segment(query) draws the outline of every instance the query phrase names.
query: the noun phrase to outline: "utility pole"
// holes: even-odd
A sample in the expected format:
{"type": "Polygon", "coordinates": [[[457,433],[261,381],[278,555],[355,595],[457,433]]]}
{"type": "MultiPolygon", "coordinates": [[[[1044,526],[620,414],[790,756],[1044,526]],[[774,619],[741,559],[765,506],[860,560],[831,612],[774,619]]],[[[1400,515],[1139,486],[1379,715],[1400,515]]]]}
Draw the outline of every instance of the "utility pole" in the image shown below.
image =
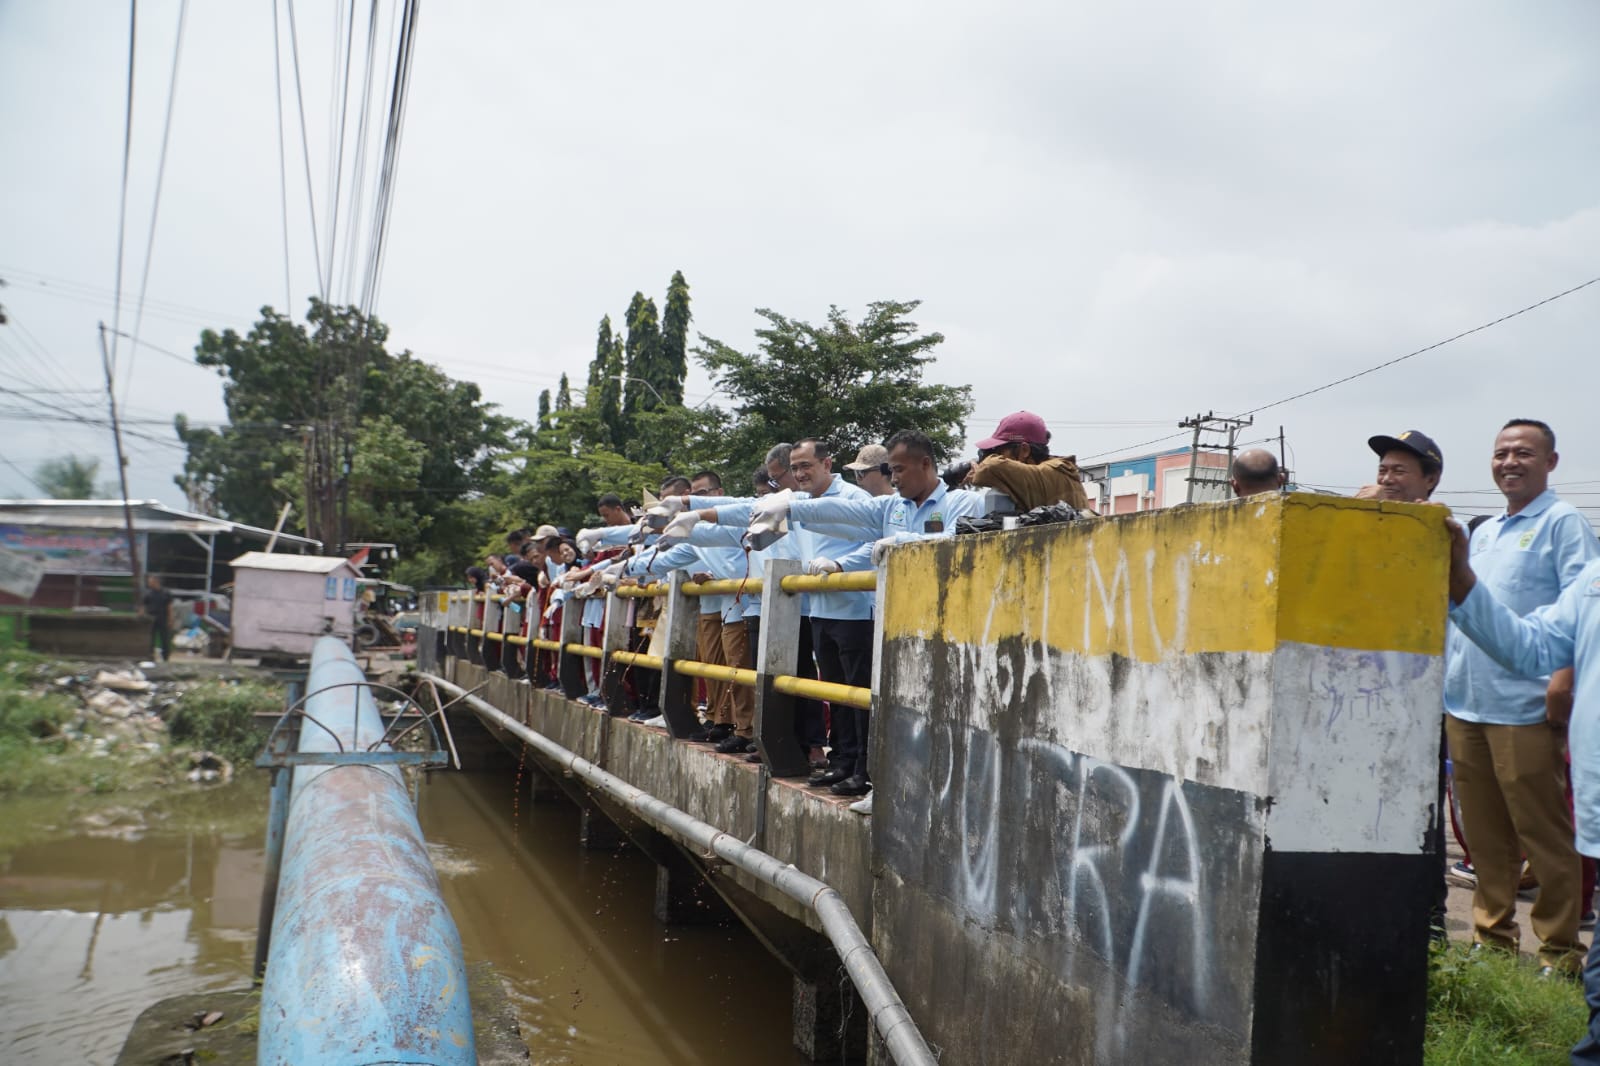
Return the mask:
{"type": "Polygon", "coordinates": [[[137,604],[143,579],[128,488],[126,466],[114,389],[114,374],[106,341],[106,326],[99,322],[99,337],[111,425],[113,436],[131,568],[133,573],[133,598],[137,604]]]}
{"type": "Polygon", "coordinates": [[[1186,497],[1186,502],[1194,503],[1197,483],[1216,484],[1222,479],[1199,476],[1198,456],[1203,446],[1208,450],[1227,452],[1227,465],[1231,467],[1237,442],[1238,432],[1243,428],[1253,424],[1253,418],[1233,418],[1217,416],[1212,412],[1179,422],[1180,428],[1193,429],[1186,497]],[[1205,433],[1226,433],[1227,444],[1204,444],[1201,436],[1205,433]]]}

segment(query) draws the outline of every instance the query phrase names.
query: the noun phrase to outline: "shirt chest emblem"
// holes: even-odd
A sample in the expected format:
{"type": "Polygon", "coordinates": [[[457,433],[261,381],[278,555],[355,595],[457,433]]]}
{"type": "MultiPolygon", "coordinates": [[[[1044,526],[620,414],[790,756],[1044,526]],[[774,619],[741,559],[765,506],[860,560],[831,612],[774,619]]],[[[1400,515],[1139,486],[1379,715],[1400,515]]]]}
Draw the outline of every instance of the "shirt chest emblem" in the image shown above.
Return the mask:
{"type": "Polygon", "coordinates": [[[1518,548],[1525,550],[1531,546],[1535,538],[1536,534],[1532,529],[1521,534],[1517,541],[1518,548]]]}

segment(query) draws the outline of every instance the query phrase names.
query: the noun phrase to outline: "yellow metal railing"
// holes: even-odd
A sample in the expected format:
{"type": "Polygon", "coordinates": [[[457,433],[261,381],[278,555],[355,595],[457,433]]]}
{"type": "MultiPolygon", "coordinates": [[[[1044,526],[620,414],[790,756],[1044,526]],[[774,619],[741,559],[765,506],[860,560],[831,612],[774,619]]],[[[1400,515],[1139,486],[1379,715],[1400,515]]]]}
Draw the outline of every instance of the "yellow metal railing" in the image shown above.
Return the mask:
{"type": "Polygon", "coordinates": [[[651,585],[649,586],[619,586],[614,589],[615,594],[624,598],[653,598],[666,596],[668,591],[665,585],[651,585]]]}
{"type": "Polygon", "coordinates": [[[664,663],[662,657],[641,653],[622,651],[611,652],[611,660],[622,664],[657,670],[664,669],[664,663]]]}
{"type": "Polygon", "coordinates": [[[871,570],[821,575],[797,574],[784,577],[779,584],[782,590],[789,593],[841,591],[874,591],[877,586],[877,570],[871,570]]]}
{"type": "Polygon", "coordinates": [[[559,652],[563,649],[560,642],[538,638],[527,638],[526,644],[537,649],[546,651],[559,652]]]}
{"type": "Polygon", "coordinates": [[[773,677],[773,688],[778,692],[797,697],[816,699],[870,710],[872,702],[872,689],[784,675],[773,677]]]}
{"type": "Polygon", "coordinates": [[[745,594],[760,596],[764,590],[763,578],[753,577],[746,579],[720,579],[703,582],[685,582],[681,587],[684,594],[693,596],[710,595],[745,594]]]}
{"type": "Polygon", "coordinates": [[[690,660],[674,660],[672,664],[673,670],[684,675],[717,681],[730,682],[753,688],[758,684],[757,671],[690,660]]]}
{"type": "Polygon", "coordinates": [[[602,648],[576,643],[569,643],[563,646],[559,646],[559,649],[568,653],[588,658],[601,659],[604,655],[602,648]]]}

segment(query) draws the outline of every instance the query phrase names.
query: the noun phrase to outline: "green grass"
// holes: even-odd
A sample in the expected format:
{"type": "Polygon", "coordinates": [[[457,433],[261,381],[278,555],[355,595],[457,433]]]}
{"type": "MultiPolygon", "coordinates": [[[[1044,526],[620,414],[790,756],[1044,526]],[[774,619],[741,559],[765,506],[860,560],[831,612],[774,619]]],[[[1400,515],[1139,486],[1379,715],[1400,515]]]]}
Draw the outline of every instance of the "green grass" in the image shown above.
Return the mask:
{"type": "Polygon", "coordinates": [[[166,715],[169,736],[175,746],[209,750],[230,760],[240,772],[248,767],[263,747],[266,733],[254,720],[255,713],[277,713],[283,710],[283,690],[279,686],[250,681],[208,681],[192,685],[166,715]]]}
{"type": "Polygon", "coordinates": [[[1539,979],[1536,964],[1495,950],[1469,955],[1465,944],[1436,950],[1430,962],[1429,1008],[1425,1052],[1426,1066],[1565,1066],[1569,1061],[1569,1049],[1586,1030],[1588,1015],[1580,985],[1563,979],[1539,979]]]}

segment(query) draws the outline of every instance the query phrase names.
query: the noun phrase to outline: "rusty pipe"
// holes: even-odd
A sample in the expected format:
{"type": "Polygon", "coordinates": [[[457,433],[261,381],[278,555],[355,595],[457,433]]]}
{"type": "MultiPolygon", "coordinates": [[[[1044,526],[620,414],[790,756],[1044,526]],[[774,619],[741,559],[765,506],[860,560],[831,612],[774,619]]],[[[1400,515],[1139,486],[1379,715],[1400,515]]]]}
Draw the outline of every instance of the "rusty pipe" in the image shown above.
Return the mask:
{"type": "MultiPolygon", "coordinates": [[[[461,940],[446,906],[399,768],[345,761],[336,765],[303,765],[294,767],[277,900],[261,1001],[257,1061],[265,1066],[312,1063],[346,1066],[398,1063],[469,1066],[477,1061],[461,940]]],[[[347,645],[326,636],[316,643],[307,682],[306,711],[329,729],[302,727],[298,751],[357,758],[386,733],[375,702],[347,645]]]]}

